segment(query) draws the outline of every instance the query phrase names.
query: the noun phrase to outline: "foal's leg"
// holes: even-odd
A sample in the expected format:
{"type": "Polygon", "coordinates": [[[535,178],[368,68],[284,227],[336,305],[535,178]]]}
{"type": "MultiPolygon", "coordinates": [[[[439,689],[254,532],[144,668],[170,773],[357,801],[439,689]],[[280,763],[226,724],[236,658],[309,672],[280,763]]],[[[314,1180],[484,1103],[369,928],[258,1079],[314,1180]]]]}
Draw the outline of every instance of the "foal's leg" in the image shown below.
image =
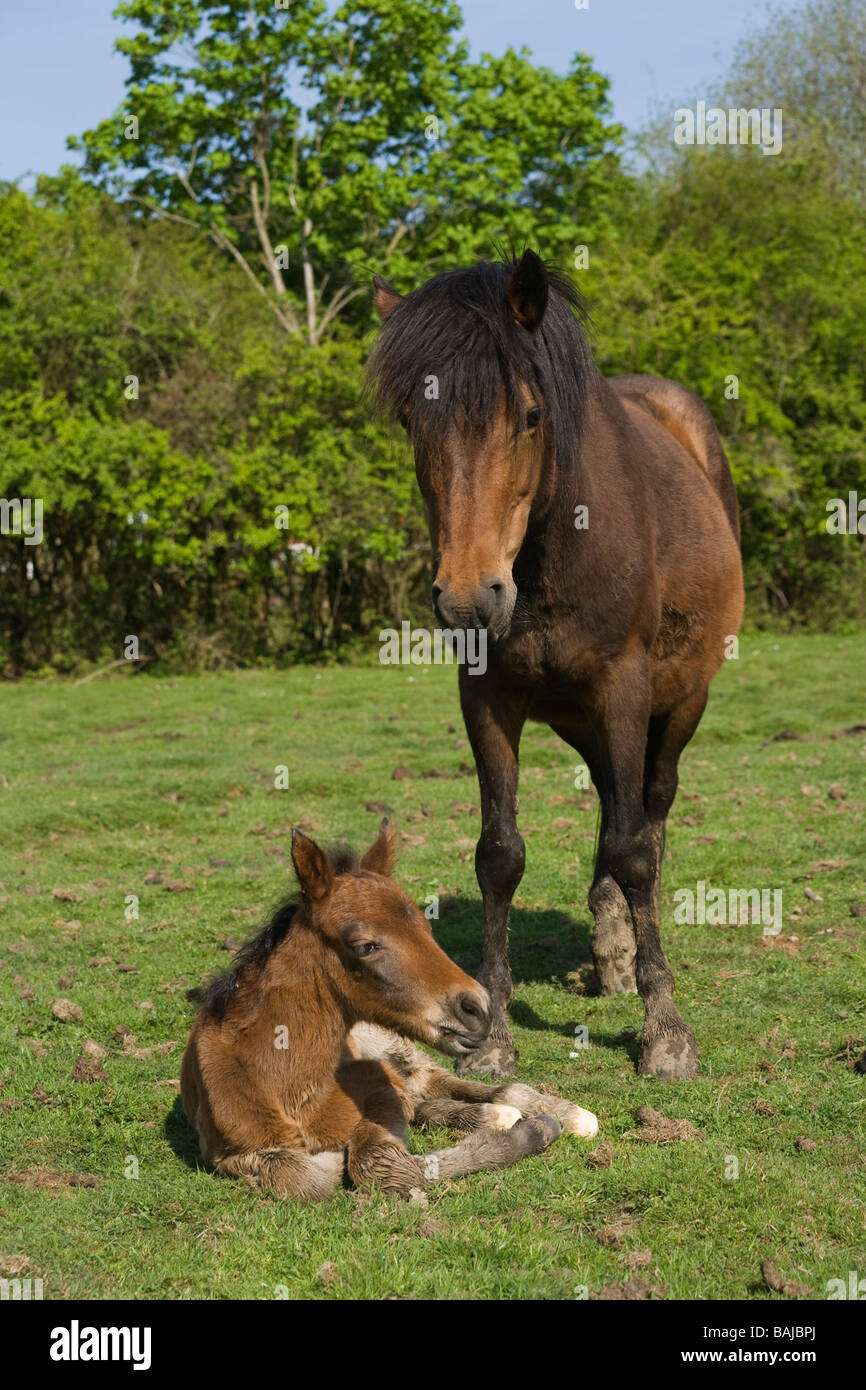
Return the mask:
{"type": "Polygon", "coordinates": [[[257,1150],[229,1156],[214,1162],[214,1169],[222,1175],[242,1178],[251,1187],[270,1192],[278,1198],[315,1202],[325,1200],[331,1196],[341,1181],[344,1167],[344,1155],[342,1150],[311,1155],[299,1150],[287,1148],[257,1150]]]}
{"type": "Polygon", "coordinates": [[[521,1159],[542,1152],[561,1134],[560,1121],[549,1113],[519,1120],[508,1130],[480,1129],[455,1146],[427,1154],[422,1159],[425,1179],[430,1183],[443,1179],[458,1177],[471,1172],[510,1167],[521,1159]]]}
{"type": "MultiPolygon", "coordinates": [[[[357,1187],[380,1186],[383,1190],[405,1197],[440,1178],[456,1177],[476,1170],[509,1167],[523,1157],[543,1151],[561,1132],[560,1121],[550,1112],[559,1098],[549,1097],[550,1105],[533,1112],[532,1118],[522,1118],[516,1107],[491,1103],[461,1107],[482,1112],[499,1112],[497,1127],[481,1127],[458,1145],[426,1156],[416,1156],[407,1151],[408,1117],[417,1118],[417,1106],[422,1095],[438,1093],[454,1113],[455,1099],[447,1098],[447,1091],[471,1101],[477,1096],[488,1099],[502,1089],[464,1082],[434,1064],[412,1044],[373,1025],[362,1024],[354,1028],[350,1040],[371,1057],[341,1065],[335,1081],[362,1113],[348,1144],[348,1173],[357,1187]]],[[[534,1097],[528,1088],[516,1088],[534,1097]]]]}
{"type": "Polygon", "coordinates": [[[408,1151],[408,1122],[412,1107],[401,1077],[384,1061],[364,1059],[341,1064],[335,1082],[352,1100],[361,1115],[348,1140],[347,1171],[354,1185],[361,1190],[375,1185],[388,1192],[407,1197],[414,1191],[423,1189],[425,1182],[422,1161],[408,1151]]]}
{"type": "Polygon", "coordinates": [[[645,804],[645,775],[650,733],[650,685],[645,653],[633,651],[607,673],[606,689],[598,691],[604,706],[604,750],[601,794],[606,800],[608,812],[603,845],[604,857],[629,906],[637,945],[636,975],[638,990],[646,1008],[638,1072],[665,1077],[691,1077],[698,1067],[695,1039],[673,1003],[674,979],[660,943],[658,893],[664,819],[676,788],[676,759],[699,721],[706,695],[680,706],[667,719],[649,782],[653,792],[645,804]]]}
{"type": "Polygon", "coordinates": [[[501,1078],[515,1075],[518,1055],[506,1020],[506,1008],[513,990],[508,958],[508,923],[511,901],[525,869],[525,846],[517,828],[518,747],[525,716],[524,709],[495,696],[490,676],[470,676],[464,667],[460,668],[461,706],[478,773],[481,803],[482,829],[475,856],[476,874],[483,900],[484,926],[481,964],[477,978],[487,989],[493,1005],[493,1020],[489,1037],[478,1051],[458,1061],[455,1069],[460,1076],[470,1072],[488,1073],[501,1078]]]}
{"type": "Polygon", "coordinates": [[[598,1131],[598,1121],[594,1114],[559,1096],[540,1093],[525,1085],[516,1083],[494,1086],[464,1081],[454,1077],[444,1069],[431,1067],[425,1079],[424,1095],[416,1104],[412,1123],[468,1130],[484,1128],[509,1129],[523,1117],[551,1115],[559,1120],[564,1131],[583,1136],[594,1136],[598,1131]]]}

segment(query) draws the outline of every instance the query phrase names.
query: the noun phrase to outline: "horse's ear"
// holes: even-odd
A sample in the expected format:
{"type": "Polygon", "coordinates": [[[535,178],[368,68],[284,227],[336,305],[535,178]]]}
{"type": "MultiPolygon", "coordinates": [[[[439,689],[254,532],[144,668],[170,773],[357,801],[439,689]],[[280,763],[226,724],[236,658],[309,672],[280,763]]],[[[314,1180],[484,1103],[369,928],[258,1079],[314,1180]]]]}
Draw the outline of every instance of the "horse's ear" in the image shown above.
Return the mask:
{"type": "Polygon", "coordinates": [[[327,895],[333,883],[333,870],[327,857],[315,843],[295,828],[292,832],[292,859],[300,885],[305,895],[313,901],[319,901],[327,895]]]}
{"type": "Polygon", "coordinates": [[[373,288],[373,302],[377,313],[383,321],[387,319],[403,298],[384,278],[377,274],[373,278],[372,284],[373,288]]]}
{"type": "Polygon", "coordinates": [[[393,824],[386,818],[382,820],[378,836],[375,842],[365,853],[360,862],[361,868],[384,876],[390,876],[396,861],[396,851],[393,824]]]}
{"type": "Polygon", "coordinates": [[[547,307],[549,292],[549,278],[543,262],[535,252],[526,249],[511,274],[506,297],[515,321],[531,332],[535,332],[542,322],[547,307]]]}

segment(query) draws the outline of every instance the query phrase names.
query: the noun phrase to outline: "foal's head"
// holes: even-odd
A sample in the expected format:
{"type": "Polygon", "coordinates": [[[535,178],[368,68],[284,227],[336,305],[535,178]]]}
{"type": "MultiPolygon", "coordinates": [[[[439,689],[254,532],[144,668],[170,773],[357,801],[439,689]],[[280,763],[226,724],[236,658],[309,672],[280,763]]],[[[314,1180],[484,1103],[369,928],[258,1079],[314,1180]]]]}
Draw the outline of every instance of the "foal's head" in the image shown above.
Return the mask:
{"type": "Polygon", "coordinates": [[[428,1044],[449,1055],[458,1056],[474,1050],[486,1037],[490,1027],[490,1003],[486,990],[462,971],[434,941],[429,921],[390,877],[395,859],[393,828],[385,819],[375,842],[354,867],[340,869],[312,840],[295,830],[291,854],[304,897],[303,911],[308,924],[320,934],[328,949],[329,976],[342,1002],[357,1021],[370,1021],[428,1044]]]}
{"type": "Polygon", "coordinates": [[[536,253],[526,250],[518,263],[489,263],[440,274],[404,298],[378,276],[374,280],[374,303],[385,324],[370,362],[370,377],[378,405],[393,414],[407,430],[413,446],[419,483],[425,499],[436,562],[433,599],[435,616],[449,628],[484,628],[494,642],[508,633],[517,593],[512,570],[532,518],[541,518],[555,495],[557,474],[575,467],[587,379],[594,368],[573,309],[581,308],[578,294],[568,279],[547,269],[536,253]]]}

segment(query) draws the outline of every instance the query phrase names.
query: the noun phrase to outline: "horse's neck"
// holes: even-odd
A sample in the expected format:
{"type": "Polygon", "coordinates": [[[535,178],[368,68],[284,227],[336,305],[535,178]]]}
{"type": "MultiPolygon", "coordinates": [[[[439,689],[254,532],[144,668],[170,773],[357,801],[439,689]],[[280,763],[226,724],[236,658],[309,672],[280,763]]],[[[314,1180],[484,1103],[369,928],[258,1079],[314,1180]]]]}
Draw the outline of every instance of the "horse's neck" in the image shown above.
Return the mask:
{"type": "Polygon", "coordinates": [[[331,976],[329,954],[318,937],[302,930],[294,929],[268,963],[261,982],[266,992],[269,1030],[284,1027],[282,1055],[288,1065],[284,1071],[288,1101],[295,1104],[305,1104],[332,1080],[349,1030],[355,1020],[347,1014],[331,976]]]}

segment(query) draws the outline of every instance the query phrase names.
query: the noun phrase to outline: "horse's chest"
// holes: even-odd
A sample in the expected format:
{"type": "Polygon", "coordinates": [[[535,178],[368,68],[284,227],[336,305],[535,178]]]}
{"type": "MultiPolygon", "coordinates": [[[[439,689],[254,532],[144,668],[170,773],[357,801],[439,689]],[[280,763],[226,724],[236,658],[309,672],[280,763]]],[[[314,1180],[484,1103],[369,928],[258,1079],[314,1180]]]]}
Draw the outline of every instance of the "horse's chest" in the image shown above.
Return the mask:
{"type": "Polygon", "coordinates": [[[551,627],[521,634],[510,642],[501,662],[502,673],[511,684],[523,687],[530,699],[530,718],[547,718],[543,711],[550,705],[558,708],[563,705],[572,710],[588,701],[593,682],[598,673],[598,655],[590,645],[576,641],[574,634],[551,627]]]}

